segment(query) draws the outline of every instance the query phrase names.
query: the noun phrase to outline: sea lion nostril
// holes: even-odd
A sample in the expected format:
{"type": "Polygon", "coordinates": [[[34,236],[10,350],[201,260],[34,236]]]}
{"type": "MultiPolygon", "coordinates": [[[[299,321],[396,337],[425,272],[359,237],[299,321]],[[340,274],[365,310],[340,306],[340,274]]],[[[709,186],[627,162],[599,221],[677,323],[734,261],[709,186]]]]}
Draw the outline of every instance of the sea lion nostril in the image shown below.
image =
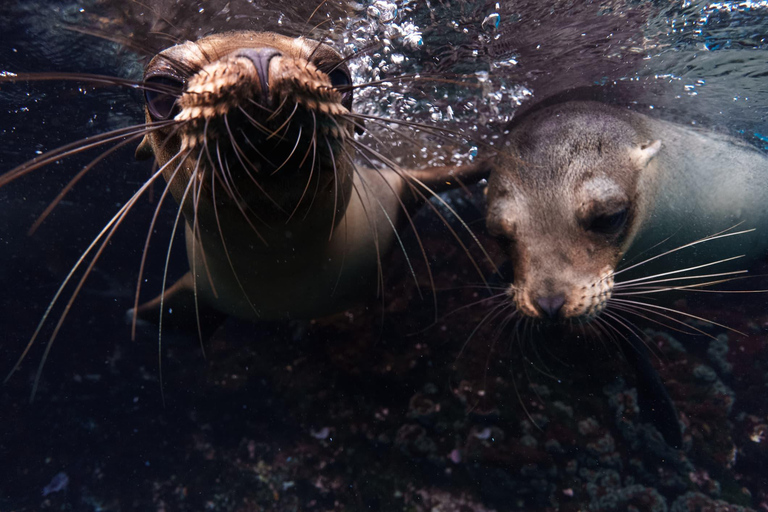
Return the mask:
{"type": "Polygon", "coordinates": [[[280,51],[272,48],[243,48],[233,52],[232,56],[245,57],[252,61],[257,71],[262,90],[263,98],[268,98],[269,90],[268,78],[269,74],[269,65],[272,58],[278,56],[282,55],[280,51]]]}
{"type": "Polygon", "coordinates": [[[541,297],[537,298],[536,302],[540,309],[550,318],[555,318],[558,314],[565,302],[565,298],[563,294],[557,294],[559,295],[541,297]]]}

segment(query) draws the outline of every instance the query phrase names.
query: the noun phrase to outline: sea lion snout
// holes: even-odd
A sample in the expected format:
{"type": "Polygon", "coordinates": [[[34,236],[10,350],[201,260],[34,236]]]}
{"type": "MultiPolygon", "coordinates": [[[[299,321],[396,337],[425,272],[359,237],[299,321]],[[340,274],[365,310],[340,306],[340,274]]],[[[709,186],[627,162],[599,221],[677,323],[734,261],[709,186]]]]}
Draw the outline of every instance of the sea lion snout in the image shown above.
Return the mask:
{"type": "Polygon", "coordinates": [[[233,58],[242,57],[250,59],[256,69],[258,75],[262,93],[261,97],[263,101],[269,97],[269,81],[268,77],[270,61],[273,57],[280,56],[281,52],[273,48],[243,48],[232,53],[233,58]]]}
{"type": "Polygon", "coordinates": [[[587,321],[593,318],[605,308],[613,290],[613,269],[607,268],[591,280],[587,277],[590,273],[585,271],[581,279],[560,279],[556,282],[552,279],[539,280],[539,276],[562,274],[556,270],[540,267],[527,270],[527,279],[521,279],[519,283],[511,286],[509,293],[519,312],[529,317],[558,322],[566,320],[578,320],[587,321]]]}
{"type": "Polygon", "coordinates": [[[565,298],[564,294],[560,293],[561,294],[540,296],[535,301],[541,311],[547,316],[552,319],[557,317],[562,308],[565,303],[565,298]]]}

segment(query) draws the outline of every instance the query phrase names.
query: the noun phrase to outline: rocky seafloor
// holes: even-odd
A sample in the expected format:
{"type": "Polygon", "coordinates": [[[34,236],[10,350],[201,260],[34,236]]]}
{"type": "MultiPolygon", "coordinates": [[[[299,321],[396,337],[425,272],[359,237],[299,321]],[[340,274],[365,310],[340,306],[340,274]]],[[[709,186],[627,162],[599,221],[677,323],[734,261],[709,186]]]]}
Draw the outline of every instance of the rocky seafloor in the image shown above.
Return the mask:
{"type": "Polygon", "coordinates": [[[530,326],[517,328],[518,336],[498,329],[501,321],[488,322],[467,339],[490,309],[487,302],[463,308],[485,297],[479,278],[458,246],[442,233],[424,235],[428,253],[441,255],[433,263],[439,318],[437,322],[426,272],[416,264],[419,288],[397,253],[389,261],[385,301],[312,323],[290,322],[254,325],[229,320],[205,345],[205,359],[195,336],[165,335],[163,353],[164,407],[158,382],[156,332],[144,331],[133,343],[119,307],[85,296],[46,370],[35,403],[27,402],[36,364],[28,364],[0,391],[2,403],[0,510],[232,510],[578,511],[735,511],[768,509],[768,401],[764,398],[768,373],[768,315],[755,297],[716,296],[695,306],[678,302],[679,307],[742,331],[746,336],[697,321],[695,327],[710,335],[693,336],[641,322],[655,355],[653,360],[684,423],[684,448],[673,450],[639,411],[634,376],[610,341],[555,338],[530,326]]]}

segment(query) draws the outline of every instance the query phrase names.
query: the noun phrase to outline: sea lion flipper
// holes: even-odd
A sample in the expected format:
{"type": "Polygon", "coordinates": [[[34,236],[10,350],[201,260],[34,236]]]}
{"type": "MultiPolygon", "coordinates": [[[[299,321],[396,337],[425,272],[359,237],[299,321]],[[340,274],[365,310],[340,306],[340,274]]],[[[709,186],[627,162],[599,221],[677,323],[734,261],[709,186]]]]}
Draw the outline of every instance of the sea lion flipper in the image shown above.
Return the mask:
{"type": "Polygon", "coordinates": [[[636,340],[632,340],[624,351],[626,359],[634,367],[637,378],[636,384],[641,418],[650,423],[659,431],[670,446],[676,449],[682,448],[683,440],[679,420],[679,414],[660,377],[650,360],[650,355],[646,346],[636,340]]]}
{"type": "Polygon", "coordinates": [[[135,158],[140,161],[149,159],[154,156],[154,152],[151,145],[150,139],[145,135],[135,151],[135,158]]]}
{"type": "Polygon", "coordinates": [[[438,193],[456,188],[463,185],[470,185],[488,177],[491,171],[490,163],[484,160],[475,163],[459,166],[444,166],[421,169],[407,170],[405,172],[408,176],[417,180],[424,185],[430,188],[433,192],[438,193]]]}
{"type": "Polygon", "coordinates": [[[162,320],[163,328],[185,332],[196,333],[198,328],[198,317],[200,332],[203,339],[209,338],[223,322],[226,318],[226,315],[216,310],[199,299],[195,301],[194,285],[192,273],[188,272],[161,294],[149,301],[138,306],[137,310],[129,310],[128,317],[132,322],[135,313],[136,320],[157,325],[160,321],[160,308],[162,300],[163,313],[162,320]]]}

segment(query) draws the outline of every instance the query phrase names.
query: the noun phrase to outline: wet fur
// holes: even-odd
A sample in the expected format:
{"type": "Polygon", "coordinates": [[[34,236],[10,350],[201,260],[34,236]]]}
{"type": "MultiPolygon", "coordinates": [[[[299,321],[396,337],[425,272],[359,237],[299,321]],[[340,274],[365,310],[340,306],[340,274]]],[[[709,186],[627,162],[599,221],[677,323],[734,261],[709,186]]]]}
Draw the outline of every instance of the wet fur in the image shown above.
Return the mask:
{"type": "MultiPolygon", "coordinates": [[[[489,184],[487,225],[502,243],[514,267],[514,282],[509,291],[522,313],[536,318],[543,315],[534,302],[540,297],[562,294],[566,297],[560,317],[568,319],[590,318],[601,311],[609,302],[613,276],[622,258],[632,258],[671,236],[681,243],[690,242],[738,225],[748,228],[768,226],[768,214],[762,204],[768,192],[768,158],[733,138],[656,119],[625,109],[594,102],[567,102],[537,111],[514,125],[505,146],[524,163],[518,164],[497,157],[489,184]],[[589,222],[598,212],[610,212],[627,207],[626,227],[611,237],[589,230],[589,222]],[[599,302],[598,308],[586,308],[590,300],[599,302]]],[[[698,264],[735,254],[711,243],[698,250],[676,255],[675,268],[698,264]]],[[[747,265],[766,254],[768,237],[754,236],[744,248],[747,265]]],[[[670,261],[656,261],[642,269],[650,274],[670,261]]]]}
{"type": "MultiPolygon", "coordinates": [[[[461,182],[471,182],[488,174],[486,165],[405,171],[388,156],[362,145],[352,137],[367,120],[350,112],[352,87],[335,88],[327,74],[345,68],[343,57],[321,42],[266,33],[232,32],[177,46],[153,60],[143,81],[60,74],[4,76],[4,81],[71,79],[138,87],[152,94],[181,94],[181,114],[172,113],[167,119],[154,119],[147,108],[147,123],[67,145],[20,166],[0,178],[1,186],[53,162],[88,149],[116,142],[118,147],[138,142],[137,157],[156,157],[155,171],[92,241],[60,287],[10,375],[19,367],[49,318],[54,305],[66,297],[63,293],[78,271],[83,271],[48,341],[33,390],[34,396],[44,361],[74,301],[99,257],[140,197],[163,177],[167,181],[149,229],[137,285],[136,301],[139,296],[146,252],[162,204],[172,195],[180,206],[174,225],[186,225],[187,250],[191,271],[171,286],[163,279],[163,291],[157,298],[134,309],[130,317],[164,324],[199,332],[202,338],[228,314],[251,320],[309,318],[331,314],[376,297],[382,282],[382,257],[391,249],[401,227],[412,225],[411,214],[429,198],[435,198],[452,211],[436,194],[461,182]],[[230,105],[242,125],[223,128],[226,111],[200,115],[205,108],[205,92],[188,91],[192,107],[183,101],[187,93],[153,80],[156,69],[187,84],[198,73],[203,81],[217,71],[205,67],[228,59],[241,48],[277,48],[286,60],[296,59],[298,73],[308,72],[312,75],[305,99],[289,93],[275,104],[240,98],[230,105]],[[235,141],[233,133],[240,128],[251,133],[235,141]],[[267,111],[261,121],[254,121],[255,110],[267,111]],[[371,167],[359,166],[355,153],[371,167]],[[374,160],[384,163],[384,169],[375,169],[374,160]]],[[[109,148],[78,174],[53,203],[49,211],[82,176],[112,152],[109,148]]],[[[254,90],[268,90],[256,75],[252,75],[254,90]]],[[[165,276],[174,240],[173,236],[168,244],[165,276]]]]}

